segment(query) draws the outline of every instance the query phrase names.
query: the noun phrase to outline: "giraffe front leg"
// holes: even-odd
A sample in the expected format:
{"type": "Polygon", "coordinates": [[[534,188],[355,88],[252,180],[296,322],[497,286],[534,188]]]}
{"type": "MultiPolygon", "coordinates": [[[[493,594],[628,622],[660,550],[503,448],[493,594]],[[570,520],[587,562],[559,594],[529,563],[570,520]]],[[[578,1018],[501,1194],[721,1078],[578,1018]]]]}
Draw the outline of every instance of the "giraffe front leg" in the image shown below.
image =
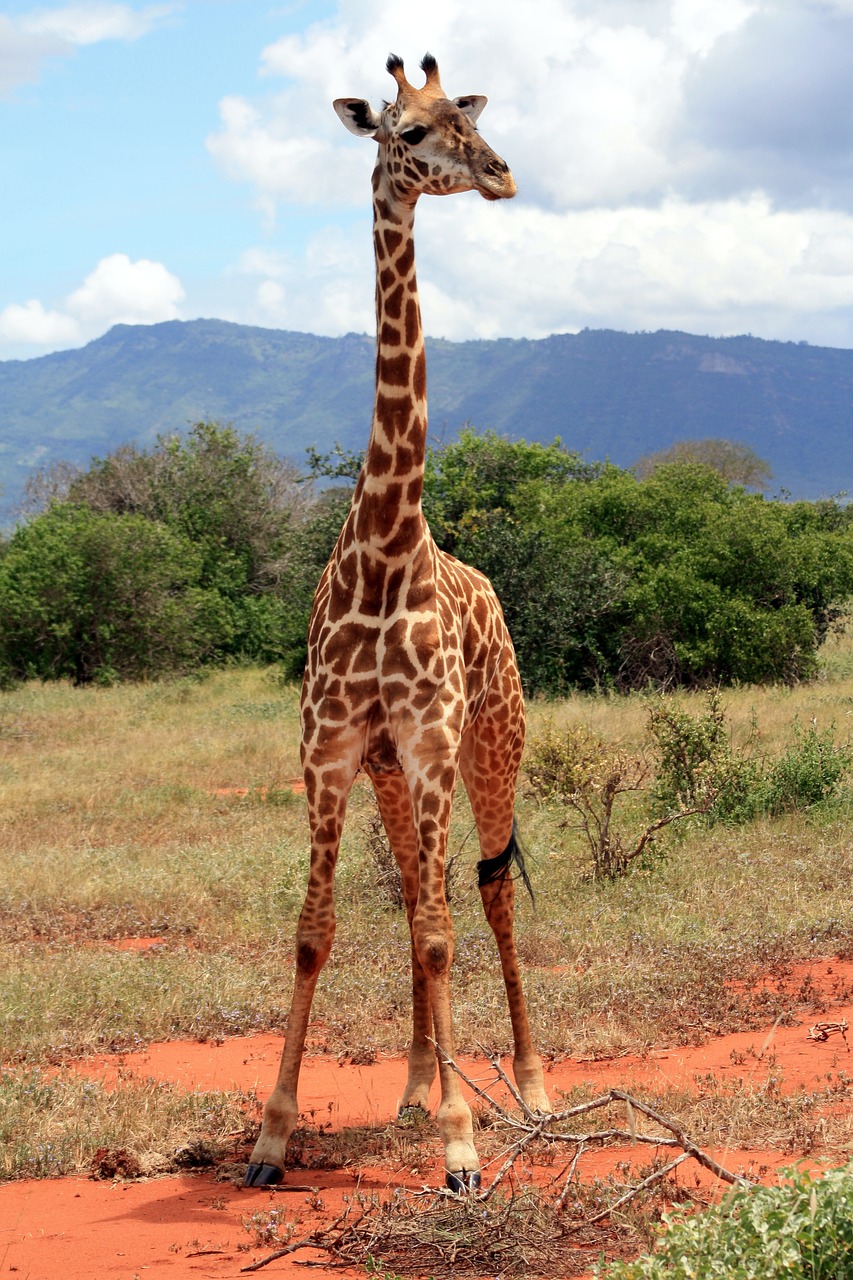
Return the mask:
{"type": "Polygon", "coordinates": [[[391,848],[400,870],[411,941],[412,997],[412,1036],[409,1049],[407,1081],[397,1115],[404,1120],[409,1112],[428,1111],[430,1091],[436,1075],[436,1056],[432,1041],[433,1030],[428,978],[423,969],[411,932],[419,892],[418,845],[408,784],[402,774],[373,772],[372,777],[380,814],[391,848]]]}
{"type": "Polygon", "coordinates": [[[439,1131],[445,1152],[445,1175],[447,1186],[459,1194],[480,1186],[480,1164],[474,1143],[471,1111],[462,1094],[458,1075],[448,1061],[455,1059],[455,1044],[452,1023],[449,975],[453,952],[453,931],[445,896],[442,858],[441,875],[436,869],[431,878],[434,888],[433,897],[424,894],[423,876],[418,904],[413,921],[413,940],[428,984],[441,1092],[441,1101],[437,1115],[439,1131]]]}
{"type": "Polygon", "coordinates": [[[296,1124],[298,1115],[297,1086],[314,991],[319,974],[330,952],[335,930],[334,905],[330,894],[313,894],[310,888],[299,922],[296,939],[296,975],[284,1046],[277,1081],[265,1106],[261,1131],[252,1152],[245,1179],[245,1186],[268,1185],[281,1182],[284,1174],[287,1143],[296,1124]]]}
{"type": "Polygon", "coordinates": [[[313,786],[309,792],[309,812],[312,834],[312,849],[308,888],[296,932],[296,970],[293,994],[277,1081],[265,1107],[261,1130],[250,1159],[245,1179],[245,1186],[269,1185],[283,1181],[287,1144],[298,1117],[297,1087],[313,996],[319,974],[329,955],[335,934],[334,875],[348,789],[324,792],[313,786]]]}

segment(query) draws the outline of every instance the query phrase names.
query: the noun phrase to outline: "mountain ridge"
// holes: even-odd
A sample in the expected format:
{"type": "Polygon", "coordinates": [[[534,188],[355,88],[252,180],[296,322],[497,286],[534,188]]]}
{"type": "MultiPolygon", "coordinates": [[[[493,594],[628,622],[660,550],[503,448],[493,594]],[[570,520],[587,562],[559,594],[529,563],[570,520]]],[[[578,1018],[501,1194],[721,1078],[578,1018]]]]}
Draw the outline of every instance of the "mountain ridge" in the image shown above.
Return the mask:
{"type": "MultiPolygon", "coordinates": [[[[853,351],[743,336],[714,338],[667,330],[637,333],[587,329],[538,339],[427,340],[431,437],[452,440],[464,423],[546,443],[556,437],[588,458],[625,466],[680,439],[714,436],[742,441],[772,465],[774,490],[811,500],[853,488],[853,351]]],[[[351,334],[335,338],[208,319],[117,326],[85,346],[31,359],[0,361],[0,502],[7,520],[32,469],[62,459],[82,465],[131,440],[144,447],[200,418],[212,417],[255,433],[279,452],[302,462],[309,444],[325,452],[337,441],[350,450],[365,446],[372,412],[375,343],[372,336],[351,334]]]]}

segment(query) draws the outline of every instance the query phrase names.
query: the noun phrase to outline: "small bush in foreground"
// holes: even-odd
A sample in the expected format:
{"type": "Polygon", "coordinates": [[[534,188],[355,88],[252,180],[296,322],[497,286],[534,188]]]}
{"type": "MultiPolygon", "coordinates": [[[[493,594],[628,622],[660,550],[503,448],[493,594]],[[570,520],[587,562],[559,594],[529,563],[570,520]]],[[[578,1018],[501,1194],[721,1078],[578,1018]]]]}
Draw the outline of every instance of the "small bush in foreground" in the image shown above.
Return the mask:
{"type": "Polygon", "coordinates": [[[89,1172],[96,1177],[132,1177],[207,1164],[229,1152],[246,1127],[247,1095],[234,1092],[183,1092],[173,1085],[152,1081],[124,1081],[120,1089],[109,1090],[101,1083],[66,1072],[46,1072],[37,1068],[21,1069],[0,1068],[0,1182],[17,1179],[55,1177],[89,1172]]]}
{"type": "Polygon", "coordinates": [[[614,878],[625,873],[632,862],[650,854],[655,835],[663,827],[689,814],[704,810],[708,801],[699,800],[683,803],[657,819],[647,822],[629,839],[622,827],[616,825],[616,808],[619,798],[641,790],[649,769],[642,758],[609,747],[581,725],[561,735],[551,731],[532,741],[528,753],[526,771],[533,791],[545,800],[559,800],[577,815],[579,829],[592,857],[594,875],[614,878]]]}
{"type": "Polygon", "coordinates": [[[846,1280],[853,1275],[853,1162],[816,1180],[804,1171],[787,1171],[791,1181],[775,1186],[744,1189],[730,1194],[720,1205],[695,1216],[664,1215],[667,1229],[658,1252],[629,1263],[619,1262],[595,1269],[598,1280],[783,1280],[846,1280]]]}

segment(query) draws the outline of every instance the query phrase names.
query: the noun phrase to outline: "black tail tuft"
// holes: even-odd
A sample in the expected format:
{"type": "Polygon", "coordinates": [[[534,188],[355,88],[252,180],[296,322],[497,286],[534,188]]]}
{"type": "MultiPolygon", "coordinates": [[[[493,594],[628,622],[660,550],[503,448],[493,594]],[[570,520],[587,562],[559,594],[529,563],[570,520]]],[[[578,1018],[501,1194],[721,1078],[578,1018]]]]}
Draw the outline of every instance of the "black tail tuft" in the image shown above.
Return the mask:
{"type": "Polygon", "coordinates": [[[521,879],[531,899],[535,903],[535,899],[525,863],[525,851],[517,830],[517,824],[514,817],[510,840],[505,850],[491,859],[483,859],[478,862],[478,886],[482,887],[506,876],[514,864],[517,869],[516,877],[521,879]]]}

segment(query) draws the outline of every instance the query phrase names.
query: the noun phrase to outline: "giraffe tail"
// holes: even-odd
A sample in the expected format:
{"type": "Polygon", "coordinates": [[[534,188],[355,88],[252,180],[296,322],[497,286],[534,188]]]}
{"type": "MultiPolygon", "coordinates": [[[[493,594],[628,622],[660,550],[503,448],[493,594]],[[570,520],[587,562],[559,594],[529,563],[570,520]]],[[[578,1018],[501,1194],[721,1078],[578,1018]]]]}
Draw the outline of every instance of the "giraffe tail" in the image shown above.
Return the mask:
{"type": "Polygon", "coordinates": [[[492,858],[480,860],[477,865],[479,888],[504,878],[514,866],[516,870],[515,878],[521,879],[534,905],[535,899],[525,862],[525,850],[517,831],[517,823],[514,816],[509,843],[504,851],[492,858]]]}

